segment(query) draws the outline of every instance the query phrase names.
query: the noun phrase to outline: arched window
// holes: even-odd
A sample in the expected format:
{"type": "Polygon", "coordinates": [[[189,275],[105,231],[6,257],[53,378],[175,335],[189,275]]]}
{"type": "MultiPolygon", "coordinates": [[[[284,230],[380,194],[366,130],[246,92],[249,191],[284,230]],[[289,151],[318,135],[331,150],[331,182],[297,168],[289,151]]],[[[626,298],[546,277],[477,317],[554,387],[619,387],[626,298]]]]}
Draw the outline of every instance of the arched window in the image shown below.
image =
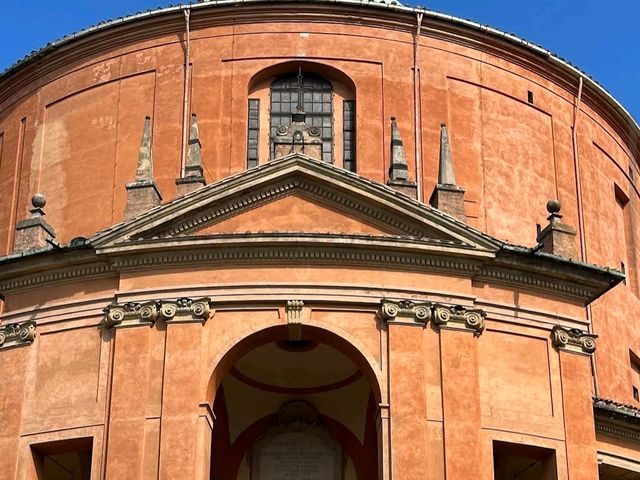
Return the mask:
{"type": "Polygon", "coordinates": [[[251,168],[288,154],[298,152],[351,171],[356,172],[356,91],[354,82],[342,72],[330,66],[306,62],[289,62],[271,66],[256,73],[249,83],[247,102],[247,149],[246,166],[251,168]]]}
{"type": "Polygon", "coordinates": [[[291,124],[293,114],[304,112],[306,125],[310,127],[318,127],[322,141],[322,161],[329,163],[333,163],[333,86],[329,81],[319,76],[304,72],[300,68],[298,72],[277,78],[271,83],[270,133],[273,138],[276,134],[279,127],[291,124]]]}

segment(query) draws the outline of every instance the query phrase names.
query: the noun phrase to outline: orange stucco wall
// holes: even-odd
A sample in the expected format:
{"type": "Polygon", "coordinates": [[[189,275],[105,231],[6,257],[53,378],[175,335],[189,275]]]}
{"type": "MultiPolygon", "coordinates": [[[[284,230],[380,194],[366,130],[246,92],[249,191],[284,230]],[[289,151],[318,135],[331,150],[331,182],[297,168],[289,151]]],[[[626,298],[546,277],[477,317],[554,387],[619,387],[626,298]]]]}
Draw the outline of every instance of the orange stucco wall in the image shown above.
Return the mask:
{"type": "MultiPolygon", "coordinates": [[[[194,399],[204,400],[213,368],[230,346],[258,330],[283,324],[282,313],[270,303],[301,293],[327,296],[307,313],[321,328],[353,340],[375,367],[391,409],[390,459],[384,478],[421,479],[492,478],[491,443],[494,439],[538,444],[556,450],[559,478],[595,479],[596,434],[589,436],[592,383],[588,358],[556,353],[544,328],[560,317],[586,327],[586,310],[568,301],[452,277],[365,269],[260,267],[249,271],[233,267],[126,273],[117,278],[18,293],[6,301],[3,321],[25,321],[35,308],[44,321],[36,348],[0,352],[0,377],[13,388],[0,390],[0,469],[28,479],[28,435],[62,439],[66,428],[86,428],[94,437],[94,466],[112,478],[200,478],[208,468],[210,433],[194,399]],[[263,300],[269,307],[218,312],[206,325],[170,325],[164,330],[118,330],[115,343],[94,328],[115,292],[129,300],[202,291],[203,284],[226,285],[289,285],[263,300]],[[391,292],[400,296],[427,293],[445,301],[466,303],[473,295],[492,315],[483,336],[394,325],[385,334],[375,327],[375,309],[361,299],[391,292]],[[348,315],[324,287],[343,285],[355,311],[348,315]],[[141,387],[139,402],[132,408],[128,394],[141,387]],[[170,453],[180,446],[186,453],[179,458],[170,453]],[[472,452],[462,458],[454,452],[463,448],[472,452]],[[180,386],[195,378],[190,391],[180,386]]],[[[421,156],[421,198],[427,200],[437,180],[440,123],[448,125],[458,184],[466,189],[465,206],[469,224],[500,239],[527,246],[536,244],[536,224],[546,225],[546,200],[559,198],[566,223],[579,227],[579,205],[583,208],[584,262],[619,268],[623,261],[630,279],[592,304],[592,325],[599,338],[596,360],[598,395],[633,404],[629,350],[640,354],[640,326],[628,318],[638,307],[636,218],[638,165],[633,159],[636,146],[608,117],[613,115],[593,93],[579,105],[577,129],[577,155],[571,140],[578,86],[539,56],[511,44],[432,20],[417,41],[419,136],[414,135],[414,16],[404,13],[377,15],[375,9],[356,10],[359,20],[352,19],[347,8],[297,5],[301,16],[282,10],[248,12],[232,23],[227,9],[202,9],[193,14],[190,50],[192,68],[188,108],[198,116],[204,171],[208,184],[246,169],[247,97],[254,77],[273,65],[288,62],[339,71],[354,84],[357,109],[357,174],[384,184],[390,160],[390,116],[398,118],[412,181],[416,179],[416,150],[421,156]],[[614,185],[629,198],[626,215],[616,200],[614,185]],[[577,196],[576,157],[579,161],[581,197],[577,196]]],[[[30,196],[37,191],[47,196],[47,218],[61,242],[92,234],[122,220],[126,199],[125,183],[133,180],[144,116],[152,115],[154,176],[165,202],[174,198],[181,165],[184,74],[183,16],[176,13],[80,39],[77,50],[69,47],[15,71],[0,82],[0,255],[12,253],[15,223],[27,217],[30,196]]],[[[290,224],[274,202],[268,214],[284,230],[377,232],[378,228],[328,213],[323,206],[294,204],[303,212],[290,224]],[[328,216],[318,227],[313,214],[328,216]]],[[[214,231],[244,231],[240,220],[214,231]]],[[[261,225],[268,213],[256,211],[250,223],[261,225]]]]}

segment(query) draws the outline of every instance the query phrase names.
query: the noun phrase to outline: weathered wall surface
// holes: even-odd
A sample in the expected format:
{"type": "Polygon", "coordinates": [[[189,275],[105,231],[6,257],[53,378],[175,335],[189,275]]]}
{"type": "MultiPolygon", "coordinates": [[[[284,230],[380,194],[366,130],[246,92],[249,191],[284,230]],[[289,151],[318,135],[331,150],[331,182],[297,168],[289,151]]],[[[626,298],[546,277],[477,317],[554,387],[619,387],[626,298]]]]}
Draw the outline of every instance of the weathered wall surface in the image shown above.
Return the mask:
{"type": "MultiPolygon", "coordinates": [[[[328,293],[323,307],[312,313],[315,322],[329,331],[347,334],[383,366],[385,354],[397,359],[387,379],[420,379],[423,389],[400,383],[388,392],[397,408],[391,443],[424,438],[415,450],[393,452],[400,478],[491,478],[491,450],[494,439],[542,445],[556,450],[560,478],[568,478],[566,469],[596,448],[596,439],[582,435],[590,382],[586,357],[564,359],[551,345],[547,329],[559,319],[586,329],[584,308],[526,290],[519,291],[453,277],[361,269],[317,268],[284,269],[230,266],[224,269],[196,268],[189,271],[131,272],[116,278],[25,291],[6,300],[3,321],[39,320],[39,336],[33,348],[2,351],[0,378],[14,387],[0,390],[0,452],[0,471],[27,471],[29,442],[55,440],[81,431],[94,437],[94,464],[116,479],[133,470],[138,478],[176,478],[176,471],[205,471],[210,444],[203,412],[194,407],[205,399],[211,371],[229,346],[259,329],[283,324],[278,307],[220,312],[204,325],[117,331],[115,339],[97,329],[104,308],[117,294],[131,301],[193,294],[240,295],[238,290],[223,292],[219,285],[295,284],[297,288],[263,300],[278,303],[303,292],[316,295],[319,287],[349,283],[341,297],[426,296],[452,303],[474,301],[489,313],[486,331],[477,339],[467,332],[400,329],[388,332],[389,351],[381,350],[383,332],[375,328],[374,310],[352,316],[328,293]],[[177,442],[190,442],[189,446],[198,463],[170,463],[168,454],[177,442]],[[466,460],[445,455],[471,440],[478,447],[466,460]],[[178,386],[186,377],[200,379],[187,393],[178,386]],[[188,351],[212,368],[201,368],[179,352],[188,351]],[[139,402],[132,406],[127,399],[139,389],[139,402]],[[184,430],[190,438],[161,436],[184,430]],[[565,376],[578,377],[585,382],[563,382],[565,376]],[[428,471],[415,458],[428,458],[428,471]]],[[[636,147],[606,114],[598,99],[588,94],[578,108],[576,149],[572,138],[579,83],[563,77],[544,58],[490,38],[455,39],[446,25],[433,22],[417,41],[419,136],[414,136],[413,16],[397,14],[396,21],[350,20],[339,7],[292,19],[277,11],[269,21],[254,22],[251,15],[232,24],[226,16],[215,22],[216,8],[195,13],[191,41],[190,109],[198,115],[205,178],[211,183],[246,169],[247,96],[255,75],[275,64],[300,61],[342,72],[354,85],[357,108],[357,174],[384,184],[390,161],[390,117],[397,116],[412,180],[416,179],[415,151],[421,152],[421,198],[428,199],[437,180],[440,123],[448,124],[458,184],[466,189],[465,206],[469,224],[502,240],[534,247],[537,224],[546,225],[545,203],[553,197],[562,201],[564,220],[577,228],[584,219],[579,239],[589,263],[626,269],[629,280],[592,304],[593,328],[599,337],[596,361],[599,395],[633,404],[629,349],[640,354],[640,324],[628,320],[638,307],[637,176],[636,147]],[[582,192],[577,189],[577,160],[582,192]]],[[[104,48],[67,54],[50,70],[45,56],[0,87],[0,255],[12,253],[15,223],[26,217],[32,193],[47,195],[47,218],[61,242],[92,234],[122,220],[126,200],[125,183],[133,180],[144,117],[152,115],[154,176],[165,202],[176,197],[175,180],[180,176],[184,77],[184,44],[180,16],[173,15],[168,33],[155,21],[143,24],[150,34],[143,39],[130,32],[116,43],[107,31],[97,35],[104,48]]],[[[289,198],[271,206],[275,213],[298,207],[295,224],[286,218],[251,220],[257,229],[320,231],[341,229],[364,234],[377,232],[377,227],[328,217],[322,206],[304,205],[289,198]],[[314,222],[314,214],[328,223],[314,222]]],[[[243,231],[244,225],[231,222],[202,233],[243,231]]],[[[589,459],[581,478],[593,478],[589,459]]]]}
{"type": "MultiPolygon", "coordinates": [[[[384,442],[395,478],[457,478],[469,475],[489,480],[493,477],[491,458],[494,440],[542,446],[556,451],[560,479],[568,479],[564,461],[566,449],[575,449],[577,458],[584,454],[583,435],[568,439],[568,424],[593,432],[593,452],[596,436],[583,411],[571,411],[580,396],[590,408],[589,357],[556,351],[552,345],[548,328],[557,321],[556,315],[534,310],[542,306],[524,302],[521,311],[499,301],[504,292],[485,286],[480,301],[489,319],[486,330],[478,337],[470,331],[379,322],[379,297],[408,298],[412,296],[456,304],[469,304],[474,290],[469,280],[390,270],[323,268],[254,268],[249,276],[244,268],[202,268],[123,274],[116,289],[119,304],[161,298],[208,296],[217,300],[207,322],[181,323],[157,320],[154,326],[143,324],[114,330],[100,325],[105,307],[114,300],[102,280],[67,286],[62,297],[49,299],[36,309],[16,305],[4,317],[10,322],[34,319],[38,322],[38,337],[31,346],[3,351],[2,374],[11,387],[0,391],[1,446],[5,471],[15,471],[20,479],[35,479],[30,445],[83,436],[93,437],[93,478],[121,478],[207,478],[212,434],[205,407],[215,401],[214,392],[226,377],[228,386],[242,392],[228,370],[242,353],[260,345],[269,334],[288,325],[284,305],[289,298],[316,298],[305,302],[302,323],[309,337],[328,342],[356,363],[364,374],[359,382],[327,396],[320,391],[303,396],[328,411],[343,403],[335,416],[359,442],[363,441],[362,418],[346,415],[361,387],[370,388],[377,404],[390,405],[391,434],[384,442]],[[384,288],[371,284],[370,277],[384,278],[384,288]],[[474,455],[445,454],[469,448],[474,455]],[[570,360],[572,369],[565,372],[561,358],[570,360]],[[279,285],[278,289],[259,289],[264,284],[279,285]],[[73,292],[88,294],[74,299],[73,292]],[[576,377],[575,370],[587,374],[576,377]]],[[[565,312],[564,321],[584,328],[581,309],[562,300],[547,300],[546,309],[565,312]]],[[[253,400],[264,397],[265,403],[250,407],[246,423],[267,413],[288,397],[253,393],[253,400]]],[[[236,423],[231,430],[237,437],[248,425],[236,423]]],[[[595,469],[595,453],[581,461],[595,469]]],[[[243,409],[243,402],[235,401],[233,409],[243,409]]],[[[217,419],[213,428],[223,428],[222,419],[217,419]]]]}

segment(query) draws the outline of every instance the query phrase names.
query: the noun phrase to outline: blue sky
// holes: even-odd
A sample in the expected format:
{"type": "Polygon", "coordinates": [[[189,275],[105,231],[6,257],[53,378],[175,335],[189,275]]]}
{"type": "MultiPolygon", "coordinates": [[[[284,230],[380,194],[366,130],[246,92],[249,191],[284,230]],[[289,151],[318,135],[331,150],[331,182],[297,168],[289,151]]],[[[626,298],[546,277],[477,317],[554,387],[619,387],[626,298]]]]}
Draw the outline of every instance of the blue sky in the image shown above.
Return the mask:
{"type": "MultiPolygon", "coordinates": [[[[517,35],[552,51],[580,68],[599,82],[619,100],[636,119],[640,121],[640,38],[637,27],[640,16],[640,3],[636,0],[610,0],[606,2],[594,0],[553,0],[524,2],[516,0],[428,0],[423,4],[430,9],[476,21],[517,35]]],[[[3,47],[0,51],[0,71],[31,52],[60,37],[101,21],[177,2],[154,0],[120,0],[98,1],[76,0],[1,0],[4,14],[0,16],[0,40],[3,47]]]]}

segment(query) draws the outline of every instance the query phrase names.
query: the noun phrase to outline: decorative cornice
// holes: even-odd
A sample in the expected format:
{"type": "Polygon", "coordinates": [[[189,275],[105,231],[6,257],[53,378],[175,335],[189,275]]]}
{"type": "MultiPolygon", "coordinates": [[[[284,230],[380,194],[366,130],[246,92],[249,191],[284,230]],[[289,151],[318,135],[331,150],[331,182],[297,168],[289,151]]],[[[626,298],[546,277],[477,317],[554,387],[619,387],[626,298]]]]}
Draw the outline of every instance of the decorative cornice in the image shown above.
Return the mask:
{"type": "Polygon", "coordinates": [[[155,300],[144,302],[129,302],[122,304],[111,304],[104,309],[105,315],[103,325],[108,328],[121,328],[145,325],[153,326],[158,318],[168,323],[204,323],[212,314],[212,303],[210,298],[206,297],[197,299],[181,298],[174,300],[155,300]]]}
{"type": "Polygon", "coordinates": [[[378,313],[380,319],[388,323],[411,325],[425,326],[432,316],[432,308],[433,304],[430,302],[418,302],[410,300],[401,300],[383,299],[381,302],[381,307],[378,313]]]}
{"type": "Polygon", "coordinates": [[[593,397],[593,403],[595,422],[595,430],[605,434],[640,441],[640,409],[630,405],[603,398],[593,397]]]}
{"type": "Polygon", "coordinates": [[[480,309],[469,309],[465,307],[457,305],[453,306],[449,306],[440,304],[434,304],[432,318],[433,323],[441,328],[446,328],[470,331],[477,335],[481,334],[485,327],[484,319],[487,313],[480,309]]]}
{"type": "Polygon", "coordinates": [[[425,326],[430,321],[440,328],[446,328],[470,331],[477,335],[481,334],[484,329],[484,320],[487,313],[480,309],[472,309],[458,305],[453,306],[429,302],[418,302],[411,300],[399,300],[383,299],[378,314],[379,318],[387,323],[425,326]]]}
{"type": "Polygon", "coordinates": [[[34,340],[36,336],[36,322],[31,320],[21,323],[8,324],[8,325],[0,327],[0,350],[15,347],[27,345],[31,344],[34,340]]]}
{"type": "Polygon", "coordinates": [[[104,263],[87,264],[57,269],[51,269],[34,274],[21,276],[14,278],[10,278],[4,281],[0,281],[0,291],[12,291],[30,288],[40,285],[71,281],[81,278],[84,279],[108,275],[115,272],[111,264],[104,263]]]}
{"type": "Polygon", "coordinates": [[[557,325],[552,328],[551,337],[553,346],[560,350],[575,353],[591,355],[596,349],[596,341],[597,335],[573,328],[568,328],[557,325]]]}
{"type": "Polygon", "coordinates": [[[529,272],[514,270],[508,270],[504,268],[487,265],[483,267],[478,278],[485,278],[490,281],[508,284],[518,284],[523,285],[540,290],[549,291],[553,293],[580,299],[591,298],[598,292],[598,288],[590,288],[558,279],[552,278],[529,272]]]}
{"type": "Polygon", "coordinates": [[[371,250],[347,248],[328,245],[323,247],[310,245],[302,250],[300,244],[288,246],[271,244],[262,246],[248,245],[244,248],[223,248],[181,251],[167,251],[117,257],[113,259],[113,266],[119,270],[125,270],[156,267],[163,268],[169,265],[212,264],[246,262],[254,263],[267,262],[326,262],[339,264],[378,265],[393,265],[403,268],[426,270],[453,271],[472,275],[480,271],[482,265],[478,260],[466,258],[454,258],[450,256],[421,255],[398,251],[371,250]]]}
{"type": "Polygon", "coordinates": [[[105,314],[103,325],[108,328],[120,328],[147,325],[153,326],[158,316],[158,302],[152,301],[142,303],[130,302],[123,304],[113,304],[109,305],[103,310],[105,314]]]}

